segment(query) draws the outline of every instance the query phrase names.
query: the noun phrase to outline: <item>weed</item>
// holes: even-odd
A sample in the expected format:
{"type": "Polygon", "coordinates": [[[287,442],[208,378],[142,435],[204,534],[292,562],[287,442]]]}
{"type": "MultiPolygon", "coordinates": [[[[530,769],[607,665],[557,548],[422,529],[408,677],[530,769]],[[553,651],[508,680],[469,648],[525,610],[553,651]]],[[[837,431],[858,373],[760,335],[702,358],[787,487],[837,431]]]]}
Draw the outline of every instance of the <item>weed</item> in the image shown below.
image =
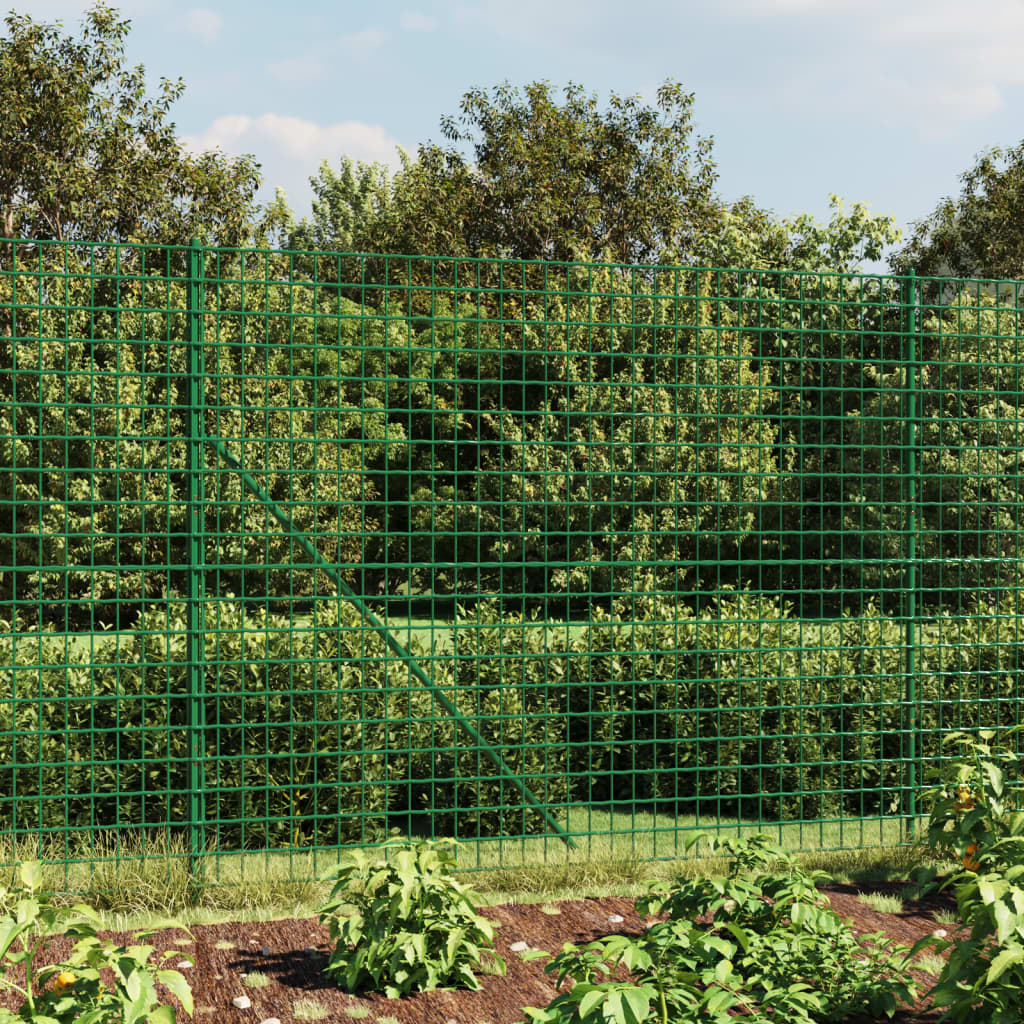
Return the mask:
{"type": "Polygon", "coordinates": [[[329,1015],[329,1011],[320,1003],[315,1000],[307,998],[303,998],[295,1001],[292,1005],[292,1011],[294,1016],[300,1020],[309,1020],[313,1021],[325,1019],[329,1015]]]}
{"type": "Polygon", "coordinates": [[[919,956],[913,965],[915,968],[934,975],[939,975],[945,966],[946,962],[944,958],[943,958],[930,953],[919,956]]]}
{"type": "Polygon", "coordinates": [[[858,901],[881,913],[896,914],[903,912],[903,902],[899,897],[878,893],[862,893],[857,896],[858,901]]]}

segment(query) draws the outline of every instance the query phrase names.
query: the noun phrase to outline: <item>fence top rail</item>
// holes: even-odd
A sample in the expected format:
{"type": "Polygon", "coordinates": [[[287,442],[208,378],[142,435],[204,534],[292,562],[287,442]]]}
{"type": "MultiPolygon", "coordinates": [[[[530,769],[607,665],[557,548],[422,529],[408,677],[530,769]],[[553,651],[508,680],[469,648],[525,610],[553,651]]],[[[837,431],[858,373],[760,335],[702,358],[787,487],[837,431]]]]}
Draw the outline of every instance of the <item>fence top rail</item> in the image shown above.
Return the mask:
{"type": "Polygon", "coordinates": [[[205,245],[196,238],[186,243],[36,239],[0,237],[0,266],[5,262],[8,247],[12,247],[12,262],[18,262],[17,248],[34,247],[40,256],[46,250],[75,250],[186,253],[197,247],[216,257],[257,256],[313,259],[324,262],[340,260],[384,260],[389,263],[497,266],[505,268],[533,267],[583,270],[593,272],[610,270],[627,271],[637,275],[656,273],[676,273],[820,279],[826,278],[905,282],[913,278],[922,285],[937,284],[944,286],[997,286],[1001,289],[1011,287],[1016,295],[1024,285],[1024,280],[1006,278],[927,276],[881,272],[870,270],[843,271],[798,269],[783,267],[732,266],[659,263],[630,263],[528,259],[499,256],[478,256],[280,248],[251,246],[235,247],[205,245]]]}

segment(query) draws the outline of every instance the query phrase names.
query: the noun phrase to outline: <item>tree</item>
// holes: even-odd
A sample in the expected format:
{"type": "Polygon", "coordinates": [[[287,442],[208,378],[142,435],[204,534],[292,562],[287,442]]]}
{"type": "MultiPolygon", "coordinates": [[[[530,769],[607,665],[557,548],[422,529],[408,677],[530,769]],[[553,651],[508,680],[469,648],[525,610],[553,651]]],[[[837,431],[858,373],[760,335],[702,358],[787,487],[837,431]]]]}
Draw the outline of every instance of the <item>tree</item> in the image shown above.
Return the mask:
{"type": "Polygon", "coordinates": [[[656,107],[645,106],[638,97],[621,98],[612,92],[607,110],[600,111],[597,98],[571,82],[564,90],[565,104],[558,103],[548,82],[534,82],[522,92],[506,83],[489,92],[474,89],[463,96],[458,117],[442,117],[441,128],[450,145],[424,144],[391,180],[378,167],[343,161],[340,176],[323,166],[314,187],[321,202],[309,231],[320,244],[344,245],[348,240],[374,242],[374,249],[418,254],[632,262],[693,259],[697,241],[715,230],[723,208],[712,192],[716,176],[709,139],[693,138],[693,98],[678,83],[666,82],[658,90],[656,107]],[[474,159],[470,160],[456,147],[469,145],[474,159]]]}
{"type": "Polygon", "coordinates": [[[920,274],[931,276],[979,277],[1012,280],[1024,279],[1024,233],[1020,228],[1024,215],[1024,143],[1023,139],[1018,145],[1009,149],[992,148],[978,155],[974,167],[961,174],[962,189],[959,199],[944,197],[931,215],[916,223],[907,244],[892,260],[893,269],[901,273],[912,267],[920,274]]]}
{"type": "Polygon", "coordinates": [[[211,243],[234,245],[247,239],[254,210],[253,197],[259,184],[258,165],[251,156],[232,158],[211,151],[194,156],[183,149],[167,116],[170,106],[184,91],[184,82],[161,79],[160,94],[155,100],[146,96],[143,65],[129,68],[124,65],[124,44],[130,22],[117,20],[116,11],[100,4],[86,13],[80,41],[62,34],[60,25],[43,25],[12,11],[5,20],[8,34],[0,43],[0,229],[5,237],[122,242],[127,241],[183,243],[196,234],[211,243]]]}
{"type": "Polygon", "coordinates": [[[469,161],[455,146],[421,145],[414,160],[401,150],[399,171],[342,156],[338,172],[324,160],[311,184],[314,190],[313,217],[297,224],[285,206],[277,215],[278,236],[288,248],[328,251],[597,261],[678,263],[758,269],[856,271],[863,260],[879,260],[883,247],[900,238],[892,217],[872,215],[863,204],[854,203],[847,212],[838,196],[831,196],[832,216],[825,225],[806,215],[780,220],[746,196],[728,204],[715,195],[711,139],[691,139],[693,96],[671,81],[659,88],[657,108],[643,106],[637,97],[622,99],[613,94],[606,112],[576,84],[566,87],[564,105],[558,105],[547,82],[528,85],[524,94],[504,83],[489,94],[476,89],[463,96],[460,118],[442,118],[442,131],[452,143],[472,144],[475,160],[469,161]]]}

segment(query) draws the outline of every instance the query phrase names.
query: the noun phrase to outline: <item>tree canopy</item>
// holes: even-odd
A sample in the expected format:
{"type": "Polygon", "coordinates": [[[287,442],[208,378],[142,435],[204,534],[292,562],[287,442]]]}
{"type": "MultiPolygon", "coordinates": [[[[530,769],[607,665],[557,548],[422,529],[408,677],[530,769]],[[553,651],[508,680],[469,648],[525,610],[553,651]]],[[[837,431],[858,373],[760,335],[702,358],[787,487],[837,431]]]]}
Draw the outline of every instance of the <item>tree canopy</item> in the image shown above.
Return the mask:
{"type": "Polygon", "coordinates": [[[6,237],[109,241],[181,242],[196,235],[215,245],[278,242],[291,248],[337,251],[801,269],[853,270],[898,237],[892,218],[871,216],[859,203],[846,212],[834,196],[831,221],[821,225],[808,215],[781,220],[746,196],[727,203],[717,193],[711,137],[696,135],[693,94],[671,79],[659,86],[654,103],[610,93],[606,106],[579,84],[569,83],[560,95],[547,81],[470,90],[463,95],[458,113],[439,120],[444,143],[425,142],[413,156],[403,152],[397,172],[342,155],[338,172],[325,160],[311,181],[315,195],[311,217],[297,223],[282,194],[262,211],[254,202],[260,167],[253,156],[230,157],[218,152],[189,153],[178,140],[169,112],[185,83],[161,79],[157,96],[147,96],[143,65],[128,67],[123,53],[130,24],[101,2],[85,14],[79,39],[13,11],[5,20],[8,35],[0,41],[0,229],[6,237]]]}
{"type": "Polygon", "coordinates": [[[833,216],[823,225],[807,215],[781,220],[746,196],[728,203],[714,191],[718,175],[712,156],[712,138],[694,137],[694,96],[668,80],[659,88],[655,106],[645,105],[639,97],[610,96],[606,110],[576,83],[566,87],[562,104],[548,82],[533,82],[522,91],[505,83],[488,92],[476,88],[463,95],[459,115],[441,118],[441,129],[449,145],[421,144],[415,157],[402,153],[398,171],[343,156],[336,172],[325,159],[311,183],[315,194],[312,217],[297,223],[280,197],[274,219],[287,247],[319,250],[635,263],[665,263],[766,268],[855,270],[864,259],[874,260],[900,235],[891,217],[873,215],[860,203],[845,213],[839,197],[832,197],[833,216]]]}
{"type": "Polygon", "coordinates": [[[0,229],[4,236],[66,240],[182,242],[195,235],[217,244],[239,244],[251,229],[259,166],[251,155],[235,158],[212,152],[195,155],[183,149],[167,113],[184,89],[184,82],[161,79],[158,97],[147,98],[143,66],[127,67],[123,49],[130,22],[118,20],[116,11],[100,4],[86,13],[80,40],[64,35],[60,25],[37,24],[29,16],[11,12],[5,19],[8,35],[0,40],[0,229]]]}
{"type": "Polygon", "coordinates": [[[916,223],[906,245],[891,261],[897,273],[912,267],[923,275],[993,278],[1015,280],[1024,278],[1024,194],[1024,143],[1023,139],[1018,145],[1008,149],[992,148],[979,154],[973,166],[961,175],[962,189],[959,198],[945,197],[936,207],[932,214],[916,223]]]}

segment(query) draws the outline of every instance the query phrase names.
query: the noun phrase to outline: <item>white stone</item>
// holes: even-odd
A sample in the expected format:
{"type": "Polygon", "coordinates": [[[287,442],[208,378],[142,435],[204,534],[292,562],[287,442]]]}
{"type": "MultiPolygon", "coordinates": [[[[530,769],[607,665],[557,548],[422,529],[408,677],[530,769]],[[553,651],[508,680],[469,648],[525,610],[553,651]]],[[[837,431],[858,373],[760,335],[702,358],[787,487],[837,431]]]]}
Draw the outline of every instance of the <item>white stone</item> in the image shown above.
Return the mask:
{"type": "Polygon", "coordinates": [[[182,960],[175,966],[180,970],[190,968],[194,966],[192,962],[188,960],[182,960]]]}
{"type": "Polygon", "coordinates": [[[261,1021],[260,1024],[281,1024],[280,1018],[274,1017],[270,1017],[272,1018],[267,1018],[261,1021]]]}
{"type": "Polygon", "coordinates": [[[611,923],[620,923],[624,922],[624,918],[622,915],[614,914],[608,917],[608,921],[611,923]]]}
{"type": "Polygon", "coordinates": [[[521,952],[527,950],[529,947],[525,941],[518,941],[511,944],[509,948],[511,952],[521,952]]]}
{"type": "Polygon", "coordinates": [[[932,936],[939,938],[945,938],[948,934],[946,930],[940,928],[933,931],[932,936]]]}
{"type": "Polygon", "coordinates": [[[251,1007],[251,1001],[248,996],[242,995],[243,996],[234,997],[232,1002],[235,1007],[243,1010],[251,1007]]]}

